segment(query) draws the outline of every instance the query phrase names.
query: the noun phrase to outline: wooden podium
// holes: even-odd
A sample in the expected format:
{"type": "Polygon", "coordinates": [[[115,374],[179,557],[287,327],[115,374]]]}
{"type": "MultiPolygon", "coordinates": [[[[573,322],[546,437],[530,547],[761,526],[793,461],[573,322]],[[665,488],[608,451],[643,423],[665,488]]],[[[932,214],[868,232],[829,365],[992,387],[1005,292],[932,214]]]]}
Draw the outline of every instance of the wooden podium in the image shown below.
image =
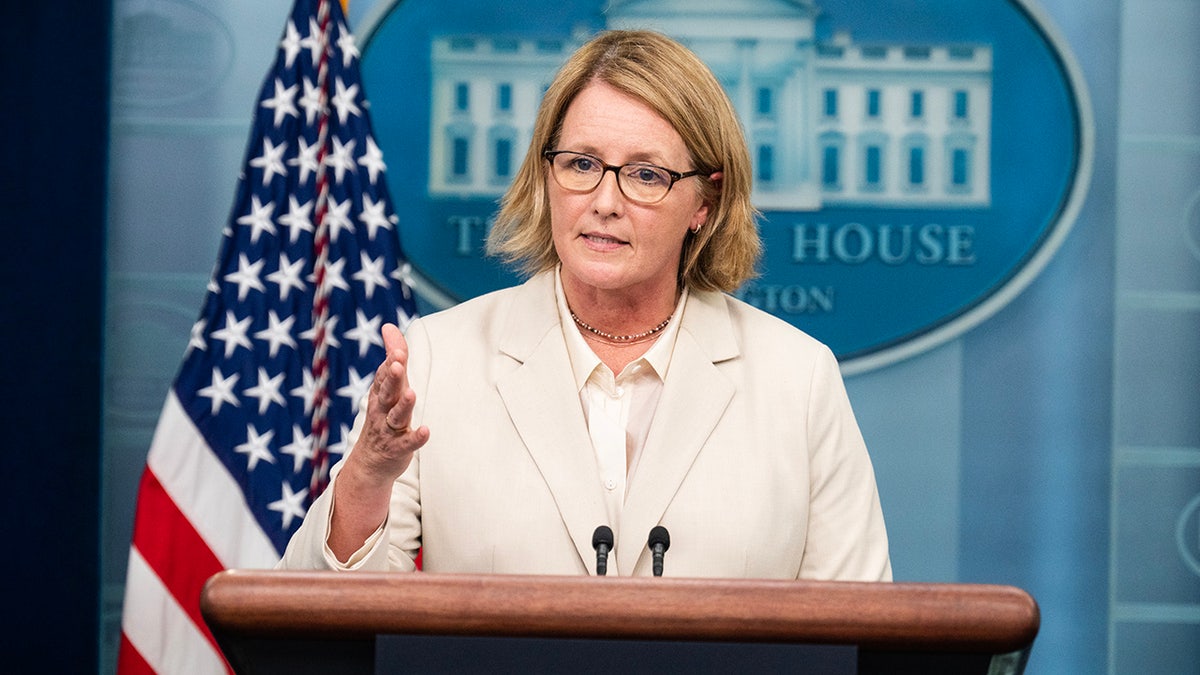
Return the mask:
{"type": "MultiPolygon", "coordinates": [[[[852,673],[1022,673],[1039,626],[1039,610],[1032,596],[1012,586],[964,584],[828,582],[704,579],[255,571],[224,571],[211,578],[202,592],[201,611],[230,664],[239,674],[374,673],[377,669],[377,641],[391,635],[489,639],[496,644],[535,638],[543,645],[565,640],[633,641],[646,644],[819,645],[842,645],[851,650],[852,673]]],[[[622,671],[610,664],[590,670],[579,666],[574,672],[622,671]]],[[[461,642],[450,641],[439,648],[455,651],[461,642]]],[[[505,669],[490,662],[484,670],[502,673],[505,669]]],[[[797,662],[793,672],[812,672],[797,662]]]]}

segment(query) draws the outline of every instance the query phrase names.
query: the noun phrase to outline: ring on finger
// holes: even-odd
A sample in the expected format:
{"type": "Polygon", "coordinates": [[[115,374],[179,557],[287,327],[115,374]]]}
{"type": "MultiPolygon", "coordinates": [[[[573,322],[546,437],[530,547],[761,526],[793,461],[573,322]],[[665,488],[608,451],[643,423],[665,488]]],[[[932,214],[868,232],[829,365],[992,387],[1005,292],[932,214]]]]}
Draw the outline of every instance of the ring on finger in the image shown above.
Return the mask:
{"type": "Polygon", "coordinates": [[[385,416],[385,423],[392,432],[401,433],[406,432],[408,428],[407,425],[398,427],[394,425],[391,421],[390,416],[385,416]]]}

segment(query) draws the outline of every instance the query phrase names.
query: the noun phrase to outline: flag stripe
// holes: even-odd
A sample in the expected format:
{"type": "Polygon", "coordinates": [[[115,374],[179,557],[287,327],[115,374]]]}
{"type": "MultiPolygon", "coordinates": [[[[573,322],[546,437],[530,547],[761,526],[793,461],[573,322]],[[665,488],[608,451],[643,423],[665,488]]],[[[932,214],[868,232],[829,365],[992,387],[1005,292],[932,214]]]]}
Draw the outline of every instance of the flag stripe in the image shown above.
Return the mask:
{"type": "Polygon", "coordinates": [[[247,511],[246,498],[241,488],[214,454],[181,405],[175,391],[168,394],[151,446],[148,465],[178,508],[224,567],[272,568],[279,559],[279,554],[254,517],[247,511]]]}
{"type": "MultiPolygon", "coordinates": [[[[180,673],[213,674],[230,672],[222,656],[163,585],[141,556],[137,549],[131,549],[127,576],[126,607],[135,606],[137,611],[125,611],[123,618],[123,633],[141,657],[157,673],[180,673]]],[[[122,663],[120,669],[124,675],[126,666],[122,663]]]]}
{"type": "Polygon", "coordinates": [[[149,567],[201,631],[212,639],[200,613],[198,603],[203,586],[207,579],[224,568],[167,494],[151,471],[145,471],[138,492],[144,506],[138,513],[132,543],[149,567]],[[166,540],[172,540],[172,548],[168,549],[154,544],[166,540]]]}
{"type": "Polygon", "coordinates": [[[123,633],[121,637],[119,646],[118,659],[122,666],[122,672],[126,675],[153,675],[155,672],[129,640],[127,636],[123,633]]]}

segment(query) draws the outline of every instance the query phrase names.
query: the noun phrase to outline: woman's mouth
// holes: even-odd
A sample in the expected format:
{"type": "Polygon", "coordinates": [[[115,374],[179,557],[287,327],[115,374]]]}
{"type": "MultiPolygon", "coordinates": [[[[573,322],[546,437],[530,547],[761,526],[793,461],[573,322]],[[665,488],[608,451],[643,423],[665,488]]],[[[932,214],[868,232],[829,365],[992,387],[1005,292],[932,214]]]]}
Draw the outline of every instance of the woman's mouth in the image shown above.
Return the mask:
{"type": "Polygon", "coordinates": [[[626,242],[609,236],[593,234],[584,234],[583,237],[588,241],[599,245],[608,246],[617,246],[625,244],[626,242]]]}

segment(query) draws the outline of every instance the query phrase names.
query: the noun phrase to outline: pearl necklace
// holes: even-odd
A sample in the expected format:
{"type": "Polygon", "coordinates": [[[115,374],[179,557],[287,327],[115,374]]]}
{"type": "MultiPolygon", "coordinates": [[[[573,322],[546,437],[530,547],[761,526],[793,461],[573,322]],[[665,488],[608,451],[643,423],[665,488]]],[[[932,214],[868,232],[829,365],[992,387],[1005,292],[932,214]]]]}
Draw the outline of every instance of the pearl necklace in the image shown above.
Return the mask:
{"type": "Polygon", "coordinates": [[[615,345],[625,345],[641,343],[650,339],[663,330],[669,324],[671,317],[669,316],[658,325],[644,332],[628,335],[615,335],[597,329],[581,320],[574,312],[570,311],[571,317],[578,326],[591,334],[584,337],[598,336],[604,342],[615,345]]]}

